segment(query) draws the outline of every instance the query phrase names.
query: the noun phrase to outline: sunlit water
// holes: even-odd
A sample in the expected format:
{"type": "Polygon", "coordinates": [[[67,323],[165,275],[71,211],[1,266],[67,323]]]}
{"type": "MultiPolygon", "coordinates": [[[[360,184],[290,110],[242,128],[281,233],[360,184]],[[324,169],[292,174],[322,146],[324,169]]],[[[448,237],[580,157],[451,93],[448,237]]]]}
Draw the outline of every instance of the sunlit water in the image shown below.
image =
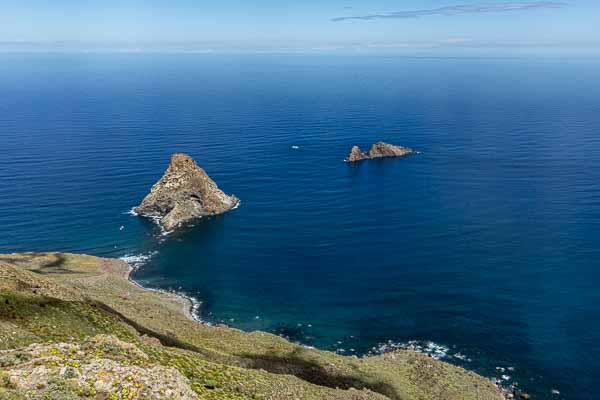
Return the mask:
{"type": "Polygon", "coordinates": [[[56,250],[82,252],[103,256],[152,255],[134,276],[143,285],[182,291],[203,301],[199,317],[249,330],[260,329],[282,334],[302,343],[347,354],[364,354],[385,342],[430,341],[449,348],[435,354],[491,377],[507,375],[539,399],[596,399],[600,373],[600,106],[600,60],[551,59],[417,59],[393,57],[290,55],[1,54],[0,61],[0,252],[56,250]],[[187,152],[228,192],[242,199],[240,208],[223,216],[202,219],[194,226],[165,237],[151,222],[128,214],[163,173],[172,152],[187,152]],[[414,147],[421,155],[349,165],[341,162],[354,143],[365,147],[378,140],[414,147]]]}

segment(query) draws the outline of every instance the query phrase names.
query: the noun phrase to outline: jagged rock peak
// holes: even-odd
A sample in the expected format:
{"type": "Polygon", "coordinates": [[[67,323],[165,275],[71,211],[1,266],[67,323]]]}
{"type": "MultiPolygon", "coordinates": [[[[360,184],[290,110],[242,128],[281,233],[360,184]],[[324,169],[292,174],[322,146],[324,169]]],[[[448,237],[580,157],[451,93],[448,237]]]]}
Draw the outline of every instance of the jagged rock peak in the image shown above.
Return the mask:
{"type": "Polygon", "coordinates": [[[168,169],[184,169],[188,168],[195,169],[199,169],[195,161],[189,155],[181,153],[176,153],[171,156],[170,164],[168,169]]]}
{"type": "Polygon", "coordinates": [[[239,199],[232,195],[226,195],[196,162],[189,156],[185,154],[173,154],[168,168],[160,180],[152,187],[150,192],[134,211],[140,215],[153,218],[166,230],[172,230],[191,220],[204,216],[224,213],[236,207],[239,203],[239,199]]]}
{"type": "Polygon", "coordinates": [[[357,146],[353,146],[345,161],[350,162],[355,162],[369,159],[389,157],[401,157],[417,153],[415,150],[407,147],[398,146],[382,142],[377,142],[371,146],[368,152],[364,152],[357,146]]]}

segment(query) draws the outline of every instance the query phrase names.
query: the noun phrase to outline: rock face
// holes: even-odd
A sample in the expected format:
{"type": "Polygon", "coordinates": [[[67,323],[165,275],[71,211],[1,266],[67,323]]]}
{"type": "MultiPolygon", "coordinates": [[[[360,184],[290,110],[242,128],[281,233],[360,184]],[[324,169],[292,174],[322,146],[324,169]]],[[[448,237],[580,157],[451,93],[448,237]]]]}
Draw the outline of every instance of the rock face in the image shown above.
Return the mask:
{"type": "Polygon", "coordinates": [[[391,157],[401,157],[417,153],[415,150],[405,147],[392,145],[382,142],[376,142],[367,152],[363,152],[358,146],[354,146],[345,161],[350,162],[355,162],[368,159],[391,157]]]}
{"type": "Polygon", "coordinates": [[[15,391],[36,393],[40,398],[73,400],[82,398],[111,399],[130,399],[159,400],[164,398],[183,400],[198,400],[199,396],[192,389],[188,378],[175,368],[152,363],[148,355],[135,345],[107,335],[98,335],[81,343],[33,344],[25,348],[0,352],[0,361],[11,366],[4,374],[4,378],[15,391]]]}
{"type": "Polygon", "coordinates": [[[170,164],[164,175],[152,188],[149,194],[145,197],[140,206],[134,209],[137,214],[156,219],[165,230],[172,230],[184,223],[203,216],[221,214],[235,208],[239,203],[239,199],[232,195],[227,195],[219,189],[217,185],[195,162],[191,157],[185,154],[173,154],[170,164]]]}

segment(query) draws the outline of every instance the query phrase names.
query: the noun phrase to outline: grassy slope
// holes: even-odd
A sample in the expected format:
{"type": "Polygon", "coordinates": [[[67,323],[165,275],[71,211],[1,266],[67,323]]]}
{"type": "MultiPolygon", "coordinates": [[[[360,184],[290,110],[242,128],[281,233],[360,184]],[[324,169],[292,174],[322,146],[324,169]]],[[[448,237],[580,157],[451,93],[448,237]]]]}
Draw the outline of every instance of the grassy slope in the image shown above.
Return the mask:
{"type": "MultiPolygon", "coordinates": [[[[178,296],[144,290],[127,281],[128,266],[120,261],[73,254],[48,253],[0,255],[0,349],[15,349],[35,343],[87,343],[94,335],[109,334],[125,342],[133,344],[148,356],[151,364],[174,367],[189,380],[191,388],[201,398],[227,399],[248,398],[281,399],[502,399],[501,395],[490,381],[465,370],[413,352],[404,351],[368,358],[347,357],[296,345],[276,336],[264,332],[245,333],[235,329],[200,325],[187,318],[182,310],[188,305],[178,296]]],[[[18,391],[7,382],[0,391],[0,396],[16,395],[18,391]]],[[[18,367],[4,366],[0,353],[0,371],[18,367]]],[[[92,358],[84,354],[78,362],[89,363],[92,358]]],[[[86,395],[81,391],[76,397],[86,395]]]]}

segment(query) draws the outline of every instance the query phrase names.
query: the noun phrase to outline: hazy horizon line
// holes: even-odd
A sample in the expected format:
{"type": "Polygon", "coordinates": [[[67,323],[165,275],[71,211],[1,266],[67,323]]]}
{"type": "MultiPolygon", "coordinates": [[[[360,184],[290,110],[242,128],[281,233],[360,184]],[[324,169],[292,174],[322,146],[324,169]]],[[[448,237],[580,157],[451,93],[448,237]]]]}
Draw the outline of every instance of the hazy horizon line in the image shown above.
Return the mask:
{"type": "Polygon", "coordinates": [[[132,51],[174,51],[213,52],[237,50],[244,51],[299,50],[313,50],[330,51],[335,50],[416,49],[493,49],[497,48],[508,49],[548,48],[565,49],[593,49],[600,52],[600,41],[562,43],[544,42],[489,42],[459,37],[425,41],[381,41],[334,43],[276,44],[217,43],[213,42],[179,42],[175,41],[157,42],[123,41],[99,42],[70,40],[50,41],[30,41],[24,40],[0,41],[0,50],[19,48],[23,50],[46,50],[50,49],[61,50],[84,51],[121,50],[132,51]]]}

